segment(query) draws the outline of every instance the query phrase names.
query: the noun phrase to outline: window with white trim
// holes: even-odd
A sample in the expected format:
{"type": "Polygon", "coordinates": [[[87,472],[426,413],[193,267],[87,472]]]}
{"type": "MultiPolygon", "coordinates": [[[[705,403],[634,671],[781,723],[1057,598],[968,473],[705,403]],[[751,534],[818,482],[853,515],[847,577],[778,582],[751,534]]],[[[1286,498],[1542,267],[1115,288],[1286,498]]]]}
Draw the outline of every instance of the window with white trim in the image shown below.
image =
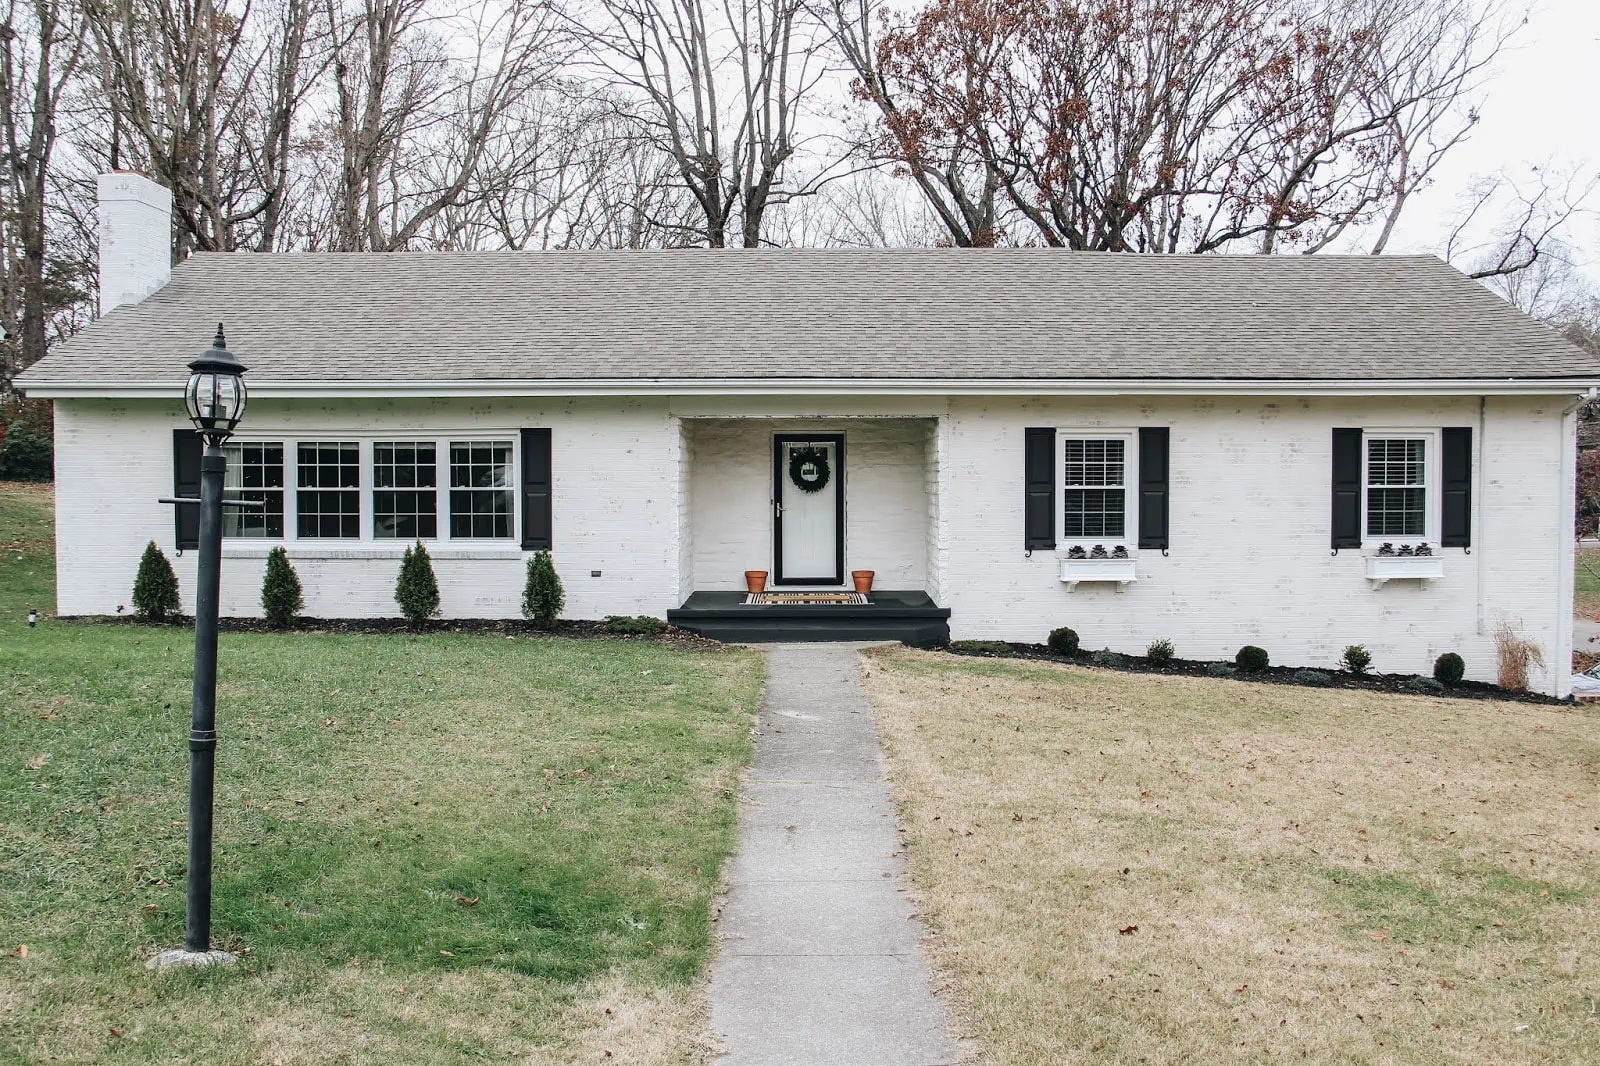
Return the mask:
{"type": "Polygon", "coordinates": [[[1428,540],[1430,493],[1428,438],[1419,436],[1375,435],[1365,435],[1365,536],[1373,540],[1392,538],[1405,541],[1428,540]]]}
{"type": "Polygon", "coordinates": [[[478,442],[450,442],[450,535],[452,539],[507,539],[513,536],[515,504],[513,485],[513,443],[509,441],[482,441],[478,442]]]}
{"type": "Polygon", "coordinates": [[[235,437],[228,445],[227,496],[240,499],[262,499],[267,505],[263,511],[224,510],[227,537],[323,544],[343,550],[394,548],[410,540],[503,550],[520,532],[520,453],[513,433],[502,428],[483,432],[429,435],[337,434],[342,439],[296,438],[289,434],[235,437]]]}
{"type": "Polygon", "coordinates": [[[297,446],[297,536],[301,539],[359,538],[360,534],[360,447],[357,442],[300,442],[297,446]]]}
{"type": "Polygon", "coordinates": [[[1130,523],[1127,484],[1129,441],[1125,436],[1093,437],[1064,436],[1062,446],[1062,538],[1070,540],[1124,540],[1130,523]]]}
{"type": "Polygon", "coordinates": [[[225,498],[264,503],[262,510],[223,508],[223,536],[228,537],[281,539],[284,535],[284,444],[280,441],[231,443],[223,447],[226,464],[224,482],[225,498]]]}
{"type": "Polygon", "coordinates": [[[438,535],[438,504],[437,445],[431,441],[375,442],[373,448],[373,535],[375,539],[435,539],[438,535]]]}

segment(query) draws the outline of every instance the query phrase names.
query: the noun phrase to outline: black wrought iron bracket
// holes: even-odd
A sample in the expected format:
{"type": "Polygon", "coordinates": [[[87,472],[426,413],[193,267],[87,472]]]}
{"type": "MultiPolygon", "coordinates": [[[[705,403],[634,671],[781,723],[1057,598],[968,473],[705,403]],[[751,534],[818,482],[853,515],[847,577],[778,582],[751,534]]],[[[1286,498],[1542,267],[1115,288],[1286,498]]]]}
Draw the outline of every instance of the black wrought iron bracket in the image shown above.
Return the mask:
{"type": "MultiPolygon", "coordinates": [[[[231,508],[245,510],[255,510],[264,509],[266,501],[234,500],[224,499],[220,502],[224,508],[231,508]]],[[[199,505],[201,501],[199,497],[166,497],[157,499],[159,503],[177,505],[199,505]]],[[[176,554],[181,557],[183,552],[183,548],[178,548],[176,554]]]]}

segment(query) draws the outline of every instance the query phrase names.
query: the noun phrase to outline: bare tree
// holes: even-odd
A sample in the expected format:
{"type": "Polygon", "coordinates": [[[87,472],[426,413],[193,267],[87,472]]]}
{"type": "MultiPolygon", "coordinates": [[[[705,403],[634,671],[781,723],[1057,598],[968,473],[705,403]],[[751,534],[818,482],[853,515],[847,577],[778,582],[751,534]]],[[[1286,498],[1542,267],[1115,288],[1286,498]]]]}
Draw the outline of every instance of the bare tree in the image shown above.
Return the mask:
{"type": "MultiPolygon", "coordinates": [[[[1587,212],[1600,186],[1600,173],[1586,175],[1576,170],[1563,171],[1550,165],[1530,166],[1528,178],[1519,180],[1504,172],[1476,180],[1466,195],[1465,204],[1444,243],[1444,257],[1451,262],[1466,264],[1463,268],[1473,279],[1502,279],[1535,267],[1553,250],[1560,258],[1566,247],[1560,236],[1571,220],[1587,212]],[[1503,219],[1486,242],[1473,241],[1485,217],[1497,214],[1503,219]]],[[[1502,282],[1502,292],[1509,295],[1508,283],[1502,282]]]]}
{"type": "Polygon", "coordinates": [[[833,0],[834,36],[856,75],[855,91],[879,116],[876,150],[912,176],[957,244],[1035,241],[1072,248],[1161,252],[1202,252],[1241,245],[1257,250],[1321,250],[1355,227],[1392,218],[1476,119],[1468,101],[1506,37],[1497,14],[1469,0],[1371,0],[1318,4],[1294,0],[936,0],[910,18],[892,19],[875,41],[871,0],[833,0]]]}
{"type": "Polygon", "coordinates": [[[676,165],[678,176],[701,210],[694,233],[714,248],[727,246],[732,230],[746,248],[760,245],[764,215],[770,205],[814,192],[824,175],[785,185],[785,168],[802,148],[804,107],[823,74],[821,58],[822,33],[798,0],[726,0],[717,8],[702,0],[599,0],[592,18],[580,24],[580,31],[617,88],[632,97],[641,129],[676,165]]]}
{"type": "Polygon", "coordinates": [[[516,0],[472,9],[464,28],[434,18],[425,0],[359,0],[344,9],[326,0],[329,23],[334,26],[333,90],[338,104],[324,135],[338,152],[340,171],[333,193],[334,235],[328,246],[338,250],[388,250],[405,248],[445,212],[471,196],[490,146],[507,135],[507,123],[523,102],[551,77],[559,62],[553,10],[540,0],[516,0]]]}
{"type": "Polygon", "coordinates": [[[7,334],[0,355],[0,398],[9,397],[14,376],[44,354],[49,334],[48,319],[61,308],[82,299],[80,263],[52,257],[47,225],[52,160],[57,142],[57,113],[83,51],[85,32],[81,14],[75,7],[52,0],[6,0],[0,25],[0,121],[3,125],[6,176],[0,192],[0,249],[4,256],[0,278],[0,320],[7,334]]]}
{"type": "Polygon", "coordinates": [[[328,60],[327,30],[307,0],[83,0],[95,40],[84,93],[100,113],[99,121],[81,130],[77,147],[100,168],[142,170],[172,189],[175,213],[174,260],[179,262],[192,250],[274,249],[279,246],[298,116],[328,60]]]}

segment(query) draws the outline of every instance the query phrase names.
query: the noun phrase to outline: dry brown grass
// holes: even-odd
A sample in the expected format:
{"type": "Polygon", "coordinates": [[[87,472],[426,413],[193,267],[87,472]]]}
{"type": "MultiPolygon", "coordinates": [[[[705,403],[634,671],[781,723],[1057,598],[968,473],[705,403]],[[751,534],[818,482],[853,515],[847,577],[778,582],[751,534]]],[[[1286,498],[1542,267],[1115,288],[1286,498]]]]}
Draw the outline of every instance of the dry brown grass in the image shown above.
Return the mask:
{"type": "Polygon", "coordinates": [[[1600,942],[1600,715],[1587,711],[1401,697],[970,660],[893,648],[870,653],[864,669],[890,764],[934,962],[955,985],[958,1017],[989,1063],[1570,1063],[1600,1061],[1600,942]]]}

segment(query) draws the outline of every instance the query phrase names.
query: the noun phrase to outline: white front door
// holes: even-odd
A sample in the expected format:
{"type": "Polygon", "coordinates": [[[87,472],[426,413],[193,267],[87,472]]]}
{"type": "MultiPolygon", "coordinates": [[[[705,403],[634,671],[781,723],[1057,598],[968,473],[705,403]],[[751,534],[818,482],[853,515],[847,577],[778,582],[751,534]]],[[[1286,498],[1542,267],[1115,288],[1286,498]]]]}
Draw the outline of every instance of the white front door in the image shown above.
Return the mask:
{"type": "Polygon", "coordinates": [[[843,477],[843,436],[779,436],[775,438],[774,486],[775,532],[775,584],[839,585],[843,583],[842,547],[843,533],[842,495],[843,477]]]}

